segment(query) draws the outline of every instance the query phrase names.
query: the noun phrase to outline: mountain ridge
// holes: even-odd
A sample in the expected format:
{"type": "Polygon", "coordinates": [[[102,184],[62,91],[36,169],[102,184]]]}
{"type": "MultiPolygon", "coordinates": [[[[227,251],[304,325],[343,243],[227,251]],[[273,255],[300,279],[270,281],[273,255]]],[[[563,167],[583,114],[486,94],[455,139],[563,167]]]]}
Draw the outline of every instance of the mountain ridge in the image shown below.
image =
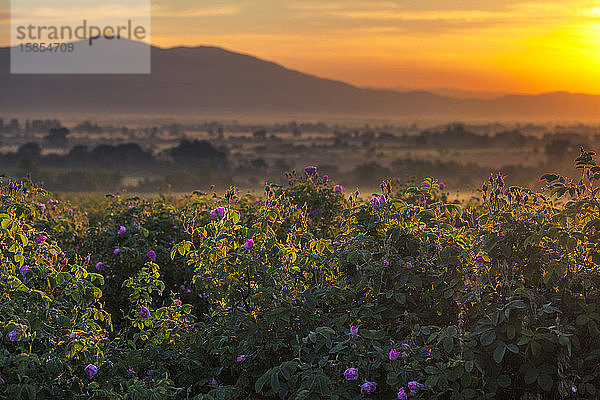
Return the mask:
{"type": "Polygon", "coordinates": [[[66,75],[10,75],[10,47],[0,47],[0,85],[5,95],[0,97],[0,110],[5,112],[33,113],[37,112],[84,113],[94,112],[188,115],[267,115],[280,116],[299,114],[320,117],[329,115],[359,117],[412,118],[500,119],[523,120],[600,120],[600,95],[560,92],[536,94],[508,94],[492,99],[454,98],[423,90],[398,91],[393,89],[363,88],[338,80],[319,77],[289,68],[272,61],[214,46],[181,46],[166,48],[152,46],[152,72],[148,75],[94,75],[88,74],[66,75]]]}

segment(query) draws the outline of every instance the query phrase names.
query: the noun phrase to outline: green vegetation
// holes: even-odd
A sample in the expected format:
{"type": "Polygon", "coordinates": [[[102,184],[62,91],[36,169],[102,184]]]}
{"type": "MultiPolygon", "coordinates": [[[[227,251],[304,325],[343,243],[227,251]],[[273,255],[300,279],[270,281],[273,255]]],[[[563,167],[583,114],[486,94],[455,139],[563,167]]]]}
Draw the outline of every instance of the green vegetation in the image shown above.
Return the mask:
{"type": "Polygon", "coordinates": [[[461,204],[449,203],[444,184],[431,178],[410,187],[384,181],[379,192],[363,203],[309,166],[301,177],[288,173],[289,186],[266,185],[264,197],[240,196],[233,187],[223,195],[197,192],[188,197],[80,199],[72,205],[25,181],[2,180],[0,210],[0,397],[14,399],[275,399],[346,399],[375,398],[448,399],[595,398],[599,395],[600,329],[600,204],[598,200],[600,173],[592,152],[582,152],[576,163],[581,178],[574,180],[550,173],[542,178],[550,186],[544,194],[506,184],[503,175],[493,174],[482,186],[481,197],[461,204]]]}

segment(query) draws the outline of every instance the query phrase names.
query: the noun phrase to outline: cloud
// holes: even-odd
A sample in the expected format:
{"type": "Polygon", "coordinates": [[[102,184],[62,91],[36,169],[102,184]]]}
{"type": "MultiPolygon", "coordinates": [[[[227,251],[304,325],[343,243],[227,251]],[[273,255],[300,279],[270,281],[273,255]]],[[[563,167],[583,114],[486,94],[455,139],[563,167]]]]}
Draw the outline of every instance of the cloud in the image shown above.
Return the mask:
{"type": "Polygon", "coordinates": [[[344,18],[357,19],[364,19],[381,21],[390,20],[415,21],[432,21],[449,20],[472,21],[477,21],[502,18],[512,18],[514,14],[507,12],[496,12],[476,10],[455,10],[433,11],[406,11],[384,10],[366,10],[346,11],[339,10],[326,12],[331,16],[344,18]]]}
{"type": "Polygon", "coordinates": [[[150,7],[137,5],[138,6],[117,5],[88,7],[73,5],[69,7],[50,6],[30,8],[24,7],[13,7],[12,12],[12,20],[17,23],[40,23],[44,22],[48,23],[65,22],[80,22],[84,19],[97,21],[100,20],[119,20],[137,18],[147,18],[150,14],[150,7]]]}
{"type": "Polygon", "coordinates": [[[0,9],[0,23],[5,23],[10,22],[10,14],[9,10],[5,9],[0,9]]]}
{"type": "Polygon", "coordinates": [[[320,12],[334,10],[390,11],[416,12],[437,11],[473,11],[496,12],[510,11],[515,9],[532,7],[548,9],[593,7],[598,5],[597,0],[505,0],[501,1],[479,0],[463,0],[459,1],[435,0],[406,1],[360,0],[329,1],[325,3],[314,0],[286,0],[287,9],[299,11],[311,11],[320,12]]]}
{"type": "Polygon", "coordinates": [[[411,3],[376,1],[368,3],[364,1],[352,0],[322,4],[312,1],[302,1],[292,0],[288,5],[289,9],[296,12],[296,16],[302,18],[317,18],[326,19],[339,24],[345,20],[372,25],[384,26],[390,23],[408,22],[437,23],[464,23],[463,28],[467,29],[472,27],[481,28],[481,22],[488,22],[494,24],[529,25],[533,23],[546,26],[556,24],[566,20],[575,18],[582,22],[596,21],[600,15],[600,9],[597,2],[592,0],[555,0],[542,2],[538,0],[532,1],[517,0],[500,2],[493,2],[477,0],[470,0],[459,2],[427,0],[411,3]]]}
{"type": "Polygon", "coordinates": [[[241,8],[236,6],[225,6],[210,8],[201,8],[186,10],[175,10],[162,5],[157,5],[152,8],[152,13],[153,17],[166,17],[179,18],[200,17],[229,16],[237,14],[241,11],[241,8]]]}

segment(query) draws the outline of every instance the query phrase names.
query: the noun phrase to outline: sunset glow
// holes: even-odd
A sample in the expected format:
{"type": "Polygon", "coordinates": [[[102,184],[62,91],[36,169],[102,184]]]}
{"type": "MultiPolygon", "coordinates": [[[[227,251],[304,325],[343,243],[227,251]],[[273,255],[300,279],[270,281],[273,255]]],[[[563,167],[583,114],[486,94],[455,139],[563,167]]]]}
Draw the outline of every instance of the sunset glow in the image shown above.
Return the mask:
{"type": "Polygon", "coordinates": [[[294,0],[275,1],[255,0],[228,0],[216,2],[185,0],[167,1],[153,1],[152,39],[154,44],[163,47],[208,45],[222,47],[279,63],[287,67],[324,77],[346,81],[359,86],[378,87],[435,88],[456,88],[469,90],[529,93],[560,91],[600,93],[600,2],[587,0],[503,1],[468,0],[456,5],[443,0],[409,1],[378,1],[352,0],[326,2],[294,0]]]}

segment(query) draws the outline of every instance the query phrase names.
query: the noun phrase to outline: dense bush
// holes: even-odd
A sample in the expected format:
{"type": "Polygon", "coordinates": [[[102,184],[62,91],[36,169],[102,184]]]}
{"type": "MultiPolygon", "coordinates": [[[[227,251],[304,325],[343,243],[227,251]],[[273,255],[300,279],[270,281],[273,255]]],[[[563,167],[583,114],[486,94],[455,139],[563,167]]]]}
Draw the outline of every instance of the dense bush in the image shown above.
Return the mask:
{"type": "Polygon", "coordinates": [[[591,152],[582,152],[577,161],[582,180],[574,182],[554,174],[543,176],[550,188],[546,195],[506,184],[502,175],[491,176],[482,187],[482,198],[460,204],[448,203],[444,184],[430,178],[415,186],[399,187],[387,182],[364,202],[309,166],[301,177],[289,173],[287,188],[266,184],[264,197],[241,196],[231,187],[223,197],[199,192],[185,199],[108,198],[76,207],[24,182],[3,181],[0,208],[1,328],[0,397],[13,399],[95,398],[118,399],[244,399],[248,398],[334,399],[383,398],[446,399],[478,399],[597,398],[600,387],[600,315],[598,294],[600,255],[600,206],[597,199],[600,171],[591,152]]]}

